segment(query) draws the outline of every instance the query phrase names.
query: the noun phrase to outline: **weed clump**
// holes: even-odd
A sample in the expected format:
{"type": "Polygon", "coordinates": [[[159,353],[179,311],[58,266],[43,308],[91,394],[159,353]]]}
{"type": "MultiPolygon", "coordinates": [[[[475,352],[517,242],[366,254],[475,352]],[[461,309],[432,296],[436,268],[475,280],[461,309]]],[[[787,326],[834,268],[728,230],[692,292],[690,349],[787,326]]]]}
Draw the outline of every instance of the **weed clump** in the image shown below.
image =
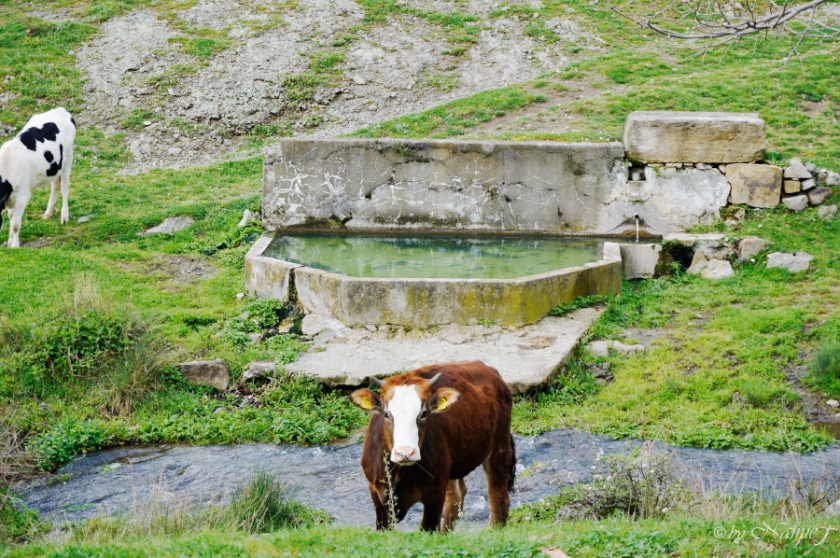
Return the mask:
{"type": "Polygon", "coordinates": [[[320,523],[328,523],[331,519],[325,512],[313,509],[295,500],[296,491],[292,490],[275,476],[267,472],[257,470],[249,483],[237,489],[231,503],[226,510],[227,520],[226,525],[235,525],[242,530],[249,533],[266,533],[285,528],[301,528],[320,523]]]}
{"type": "Polygon", "coordinates": [[[824,343],[817,352],[809,366],[809,382],[818,386],[832,396],[840,395],[840,341],[836,338],[831,338],[824,343]]]}

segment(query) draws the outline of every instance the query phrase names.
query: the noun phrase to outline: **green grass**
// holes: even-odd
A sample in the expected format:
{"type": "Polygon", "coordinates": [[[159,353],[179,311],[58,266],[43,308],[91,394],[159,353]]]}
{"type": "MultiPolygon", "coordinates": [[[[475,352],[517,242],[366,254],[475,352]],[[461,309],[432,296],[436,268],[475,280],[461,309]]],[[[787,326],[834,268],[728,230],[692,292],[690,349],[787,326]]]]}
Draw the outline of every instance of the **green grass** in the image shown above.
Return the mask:
{"type": "Polygon", "coordinates": [[[767,556],[771,558],[827,558],[837,556],[838,533],[831,531],[822,543],[827,524],[825,519],[811,518],[791,522],[780,517],[748,518],[724,521],[700,520],[676,516],[668,519],[632,522],[620,517],[598,522],[584,521],[553,523],[542,522],[496,530],[483,530],[445,535],[418,533],[376,533],[372,530],[322,527],[278,531],[257,537],[225,530],[213,530],[176,536],[163,536],[142,538],[126,537],[111,540],[19,546],[0,554],[6,558],[42,557],[47,558],[109,558],[176,557],[187,556],[224,558],[290,556],[392,557],[397,547],[400,555],[408,557],[475,558],[490,556],[505,558],[536,558],[546,556],[540,548],[560,548],[571,556],[583,558],[652,558],[679,557],[690,558],[767,556]],[[814,535],[813,539],[797,540],[796,535],[809,532],[814,535]]]}

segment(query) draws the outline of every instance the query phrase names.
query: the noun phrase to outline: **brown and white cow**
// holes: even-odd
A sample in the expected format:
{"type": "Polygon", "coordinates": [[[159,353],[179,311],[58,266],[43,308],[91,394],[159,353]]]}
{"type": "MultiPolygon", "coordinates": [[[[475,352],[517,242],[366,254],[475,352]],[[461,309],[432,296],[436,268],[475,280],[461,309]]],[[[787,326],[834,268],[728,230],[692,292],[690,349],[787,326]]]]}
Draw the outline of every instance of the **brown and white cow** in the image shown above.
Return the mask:
{"type": "Polygon", "coordinates": [[[355,391],[349,396],[355,404],[372,415],[367,429],[361,462],[375,508],[377,529],[392,529],[391,505],[397,521],[402,520],[411,506],[419,501],[424,507],[421,529],[447,531],[453,528],[463,506],[466,488],[463,478],[481,464],[486,473],[492,527],[506,524],[510,504],[509,493],[514,484],[515,449],[510,430],[512,393],[497,371],[479,361],[426,366],[382,381],[372,379],[381,389],[379,395],[366,388],[355,391]],[[393,501],[388,487],[393,486],[393,501]]]}

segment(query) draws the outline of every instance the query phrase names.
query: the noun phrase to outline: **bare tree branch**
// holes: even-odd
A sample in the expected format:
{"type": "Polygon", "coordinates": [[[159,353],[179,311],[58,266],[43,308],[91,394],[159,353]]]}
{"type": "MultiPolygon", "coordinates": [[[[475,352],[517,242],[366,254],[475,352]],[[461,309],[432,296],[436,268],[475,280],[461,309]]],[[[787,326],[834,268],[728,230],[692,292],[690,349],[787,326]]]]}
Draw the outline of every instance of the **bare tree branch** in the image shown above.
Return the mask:
{"type": "Polygon", "coordinates": [[[740,4],[747,13],[741,18],[728,9],[729,4],[697,0],[693,2],[672,2],[651,17],[631,13],[628,8],[636,2],[632,0],[619,6],[610,5],[613,11],[640,26],[669,37],[688,40],[738,38],[768,30],[779,30],[797,35],[813,36],[814,27],[819,26],[832,31],[830,34],[817,36],[824,38],[840,33],[840,29],[836,29],[821,21],[817,25],[807,24],[805,32],[791,30],[787,23],[801,14],[810,11],[812,23],[818,7],[829,0],[813,0],[797,5],[788,0],[780,8],[775,2],[769,2],[770,10],[759,13],[757,2],[753,3],[746,1],[740,4]],[[654,22],[670,10],[680,13],[680,6],[690,4],[681,17],[668,19],[672,23],[689,16],[692,20],[695,30],[691,32],[679,32],[660,25],[654,22]]]}

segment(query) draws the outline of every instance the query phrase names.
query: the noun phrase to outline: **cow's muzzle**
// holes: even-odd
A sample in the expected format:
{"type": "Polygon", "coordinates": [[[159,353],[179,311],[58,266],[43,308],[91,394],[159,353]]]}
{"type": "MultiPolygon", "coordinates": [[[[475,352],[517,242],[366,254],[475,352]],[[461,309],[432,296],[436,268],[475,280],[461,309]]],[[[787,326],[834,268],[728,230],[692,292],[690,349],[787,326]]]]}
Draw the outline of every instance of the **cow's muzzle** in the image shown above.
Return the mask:
{"type": "Polygon", "coordinates": [[[420,461],[420,451],[418,447],[401,446],[393,449],[391,453],[391,461],[399,465],[411,465],[419,461],[420,461]]]}

